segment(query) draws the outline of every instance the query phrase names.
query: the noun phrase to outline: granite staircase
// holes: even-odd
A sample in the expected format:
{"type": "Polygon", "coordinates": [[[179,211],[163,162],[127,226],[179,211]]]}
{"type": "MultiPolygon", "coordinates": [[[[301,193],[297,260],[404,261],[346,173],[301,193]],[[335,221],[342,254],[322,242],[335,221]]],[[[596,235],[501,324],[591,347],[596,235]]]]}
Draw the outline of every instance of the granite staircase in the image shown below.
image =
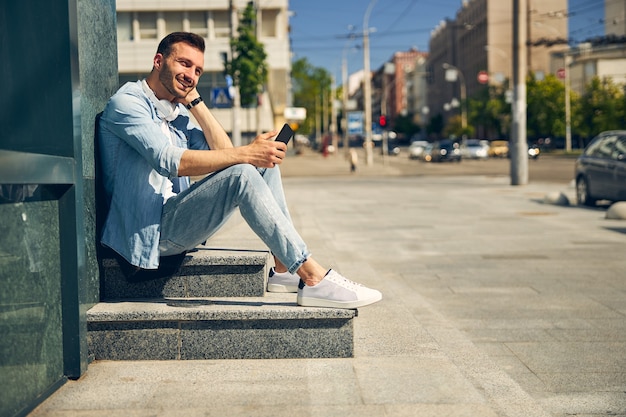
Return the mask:
{"type": "Polygon", "coordinates": [[[96,360],[160,360],[310,358],[353,357],[353,320],[357,314],[357,310],[300,307],[296,305],[296,295],[265,292],[270,256],[247,230],[240,219],[226,229],[225,235],[238,237],[224,240],[211,238],[212,248],[201,246],[187,255],[179,270],[172,276],[139,283],[130,283],[126,281],[115,259],[101,259],[101,301],[87,312],[88,342],[90,357],[96,360]],[[243,249],[223,249],[229,247],[238,247],[243,249]]]}

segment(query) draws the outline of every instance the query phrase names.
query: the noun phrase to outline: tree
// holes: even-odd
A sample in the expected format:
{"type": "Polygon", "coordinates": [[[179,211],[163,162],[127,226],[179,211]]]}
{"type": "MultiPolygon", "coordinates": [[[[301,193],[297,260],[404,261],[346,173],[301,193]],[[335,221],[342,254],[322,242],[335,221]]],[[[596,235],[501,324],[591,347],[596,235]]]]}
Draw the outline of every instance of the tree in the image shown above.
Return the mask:
{"type": "MultiPolygon", "coordinates": [[[[297,107],[303,107],[307,109],[307,117],[305,121],[300,124],[299,131],[305,134],[309,134],[314,132],[317,118],[321,111],[321,104],[325,95],[328,99],[330,91],[331,79],[330,75],[325,69],[312,66],[305,57],[295,61],[292,65],[292,84],[294,105],[297,107]]],[[[328,122],[328,117],[321,117],[324,127],[328,122]]]]}
{"type": "Polygon", "coordinates": [[[406,115],[398,115],[394,120],[394,124],[393,124],[395,132],[405,139],[409,139],[415,134],[421,131],[421,127],[414,122],[414,114],[408,114],[406,115]]]}
{"type": "Polygon", "coordinates": [[[491,137],[504,138],[508,136],[510,130],[511,120],[511,106],[506,100],[506,91],[508,87],[508,80],[499,85],[491,85],[478,91],[468,102],[468,119],[471,126],[481,127],[484,132],[485,137],[491,137]]]}
{"type": "Polygon", "coordinates": [[[263,89],[268,77],[268,68],[266,62],[267,55],[262,44],[258,40],[256,36],[256,13],[253,2],[248,2],[241,17],[238,28],[238,37],[231,40],[231,47],[233,51],[233,57],[232,61],[226,63],[226,72],[232,76],[234,85],[239,86],[241,101],[241,105],[245,107],[256,105],[258,95],[263,89]]]}
{"type": "Polygon", "coordinates": [[[624,120],[626,116],[623,110],[624,106],[624,91],[609,78],[601,79],[594,77],[590,83],[586,86],[581,98],[582,123],[579,127],[580,133],[587,137],[592,137],[603,131],[609,130],[622,129],[624,120]]]}
{"type": "Polygon", "coordinates": [[[551,74],[546,75],[543,80],[537,80],[533,74],[530,74],[527,80],[527,133],[530,138],[537,139],[541,137],[565,137],[565,89],[564,84],[551,74]]]}

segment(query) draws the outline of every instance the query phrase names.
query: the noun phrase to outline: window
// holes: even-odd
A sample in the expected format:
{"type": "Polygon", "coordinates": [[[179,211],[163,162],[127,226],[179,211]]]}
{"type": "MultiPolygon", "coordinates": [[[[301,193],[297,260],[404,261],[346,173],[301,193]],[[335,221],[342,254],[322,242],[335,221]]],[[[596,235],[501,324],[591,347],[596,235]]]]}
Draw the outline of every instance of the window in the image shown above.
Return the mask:
{"type": "Polygon", "coordinates": [[[261,37],[277,37],[277,25],[279,10],[271,9],[266,10],[262,10],[261,15],[261,31],[262,29],[261,37]]]}
{"type": "Polygon", "coordinates": [[[205,38],[208,38],[207,13],[203,11],[194,11],[192,12],[188,12],[189,27],[189,31],[194,33],[205,38]]]}
{"type": "Polygon", "coordinates": [[[213,26],[213,32],[215,38],[226,38],[230,37],[230,15],[228,11],[213,11],[211,14],[213,26]]]}
{"type": "Polygon", "coordinates": [[[157,29],[157,12],[140,12],[136,14],[139,26],[139,33],[140,39],[157,39],[158,32],[157,29]]]}
{"type": "Polygon", "coordinates": [[[626,136],[620,136],[617,141],[616,141],[614,150],[612,156],[613,159],[619,160],[623,160],[626,156],[626,136]]]}
{"type": "Polygon", "coordinates": [[[133,41],[133,32],[132,25],[133,21],[132,17],[132,13],[128,12],[118,12],[117,15],[117,35],[119,41],[133,41]]]}
{"type": "Polygon", "coordinates": [[[617,138],[613,135],[609,135],[611,136],[606,136],[600,139],[595,147],[590,151],[592,151],[591,155],[595,157],[607,158],[608,157],[610,158],[613,150],[614,144],[617,138]]]}
{"type": "Polygon", "coordinates": [[[170,34],[168,33],[183,31],[183,12],[164,12],[163,17],[165,22],[165,26],[166,34],[170,34]]]}

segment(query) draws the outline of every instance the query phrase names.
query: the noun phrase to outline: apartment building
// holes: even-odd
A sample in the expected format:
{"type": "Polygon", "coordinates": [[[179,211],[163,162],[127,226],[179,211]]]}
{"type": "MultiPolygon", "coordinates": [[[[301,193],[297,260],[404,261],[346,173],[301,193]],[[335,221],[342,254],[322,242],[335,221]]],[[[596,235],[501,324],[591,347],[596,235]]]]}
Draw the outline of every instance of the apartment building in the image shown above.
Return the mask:
{"type": "Polygon", "coordinates": [[[419,115],[421,109],[425,104],[425,99],[419,94],[425,91],[424,84],[424,73],[422,68],[428,53],[414,49],[395,52],[390,60],[373,73],[372,80],[372,105],[375,121],[383,113],[391,123],[399,116],[405,116],[410,114],[419,115]]]}
{"type": "MultiPolygon", "coordinates": [[[[441,114],[446,119],[460,110],[458,106],[448,111],[451,102],[460,100],[463,91],[466,98],[470,98],[486,85],[478,79],[478,74],[488,75],[488,83],[501,83],[512,78],[513,36],[513,0],[465,0],[458,11],[454,20],[448,18],[435,28],[431,34],[428,63],[429,79],[428,105],[431,118],[441,114]],[[457,82],[446,81],[444,65],[449,68],[457,68],[457,82]]],[[[524,23],[527,33],[527,70],[533,72],[539,77],[549,73],[555,74],[562,62],[551,61],[551,53],[566,49],[567,29],[567,0],[528,0],[527,18],[524,23]]]]}
{"type": "Polygon", "coordinates": [[[203,36],[206,42],[205,63],[204,73],[199,82],[198,89],[218,120],[228,132],[232,132],[234,122],[238,123],[244,142],[249,141],[259,131],[266,131],[282,124],[284,117],[284,109],[291,104],[290,74],[291,70],[291,56],[289,40],[288,0],[258,0],[253,2],[257,10],[257,37],[265,48],[269,70],[268,83],[258,102],[258,107],[233,112],[226,79],[223,72],[224,68],[223,55],[230,56],[230,38],[236,31],[240,15],[250,0],[181,0],[173,2],[166,2],[159,0],[117,0],[116,6],[117,16],[118,60],[120,84],[141,79],[149,73],[158,42],[167,34],[176,31],[190,31],[203,36]]]}
{"type": "Polygon", "coordinates": [[[626,1],[618,1],[614,0],[608,1],[605,0],[605,34],[607,35],[626,36],[626,1]]]}

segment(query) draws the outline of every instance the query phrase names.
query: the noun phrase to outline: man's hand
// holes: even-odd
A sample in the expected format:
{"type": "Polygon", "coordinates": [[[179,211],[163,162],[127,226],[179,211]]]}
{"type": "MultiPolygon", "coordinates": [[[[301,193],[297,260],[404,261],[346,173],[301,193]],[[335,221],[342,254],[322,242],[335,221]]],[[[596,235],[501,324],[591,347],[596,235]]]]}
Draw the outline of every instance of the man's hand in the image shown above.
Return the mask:
{"type": "Polygon", "coordinates": [[[282,162],[286,155],[287,145],[281,142],[274,141],[273,138],[278,134],[277,130],[258,135],[253,142],[246,146],[247,148],[249,163],[258,167],[271,168],[282,162]]]}
{"type": "Polygon", "coordinates": [[[195,87],[194,89],[189,92],[185,97],[175,100],[175,102],[182,104],[186,106],[192,102],[192,101],[201,96],[200,95],[195,87]]]}

